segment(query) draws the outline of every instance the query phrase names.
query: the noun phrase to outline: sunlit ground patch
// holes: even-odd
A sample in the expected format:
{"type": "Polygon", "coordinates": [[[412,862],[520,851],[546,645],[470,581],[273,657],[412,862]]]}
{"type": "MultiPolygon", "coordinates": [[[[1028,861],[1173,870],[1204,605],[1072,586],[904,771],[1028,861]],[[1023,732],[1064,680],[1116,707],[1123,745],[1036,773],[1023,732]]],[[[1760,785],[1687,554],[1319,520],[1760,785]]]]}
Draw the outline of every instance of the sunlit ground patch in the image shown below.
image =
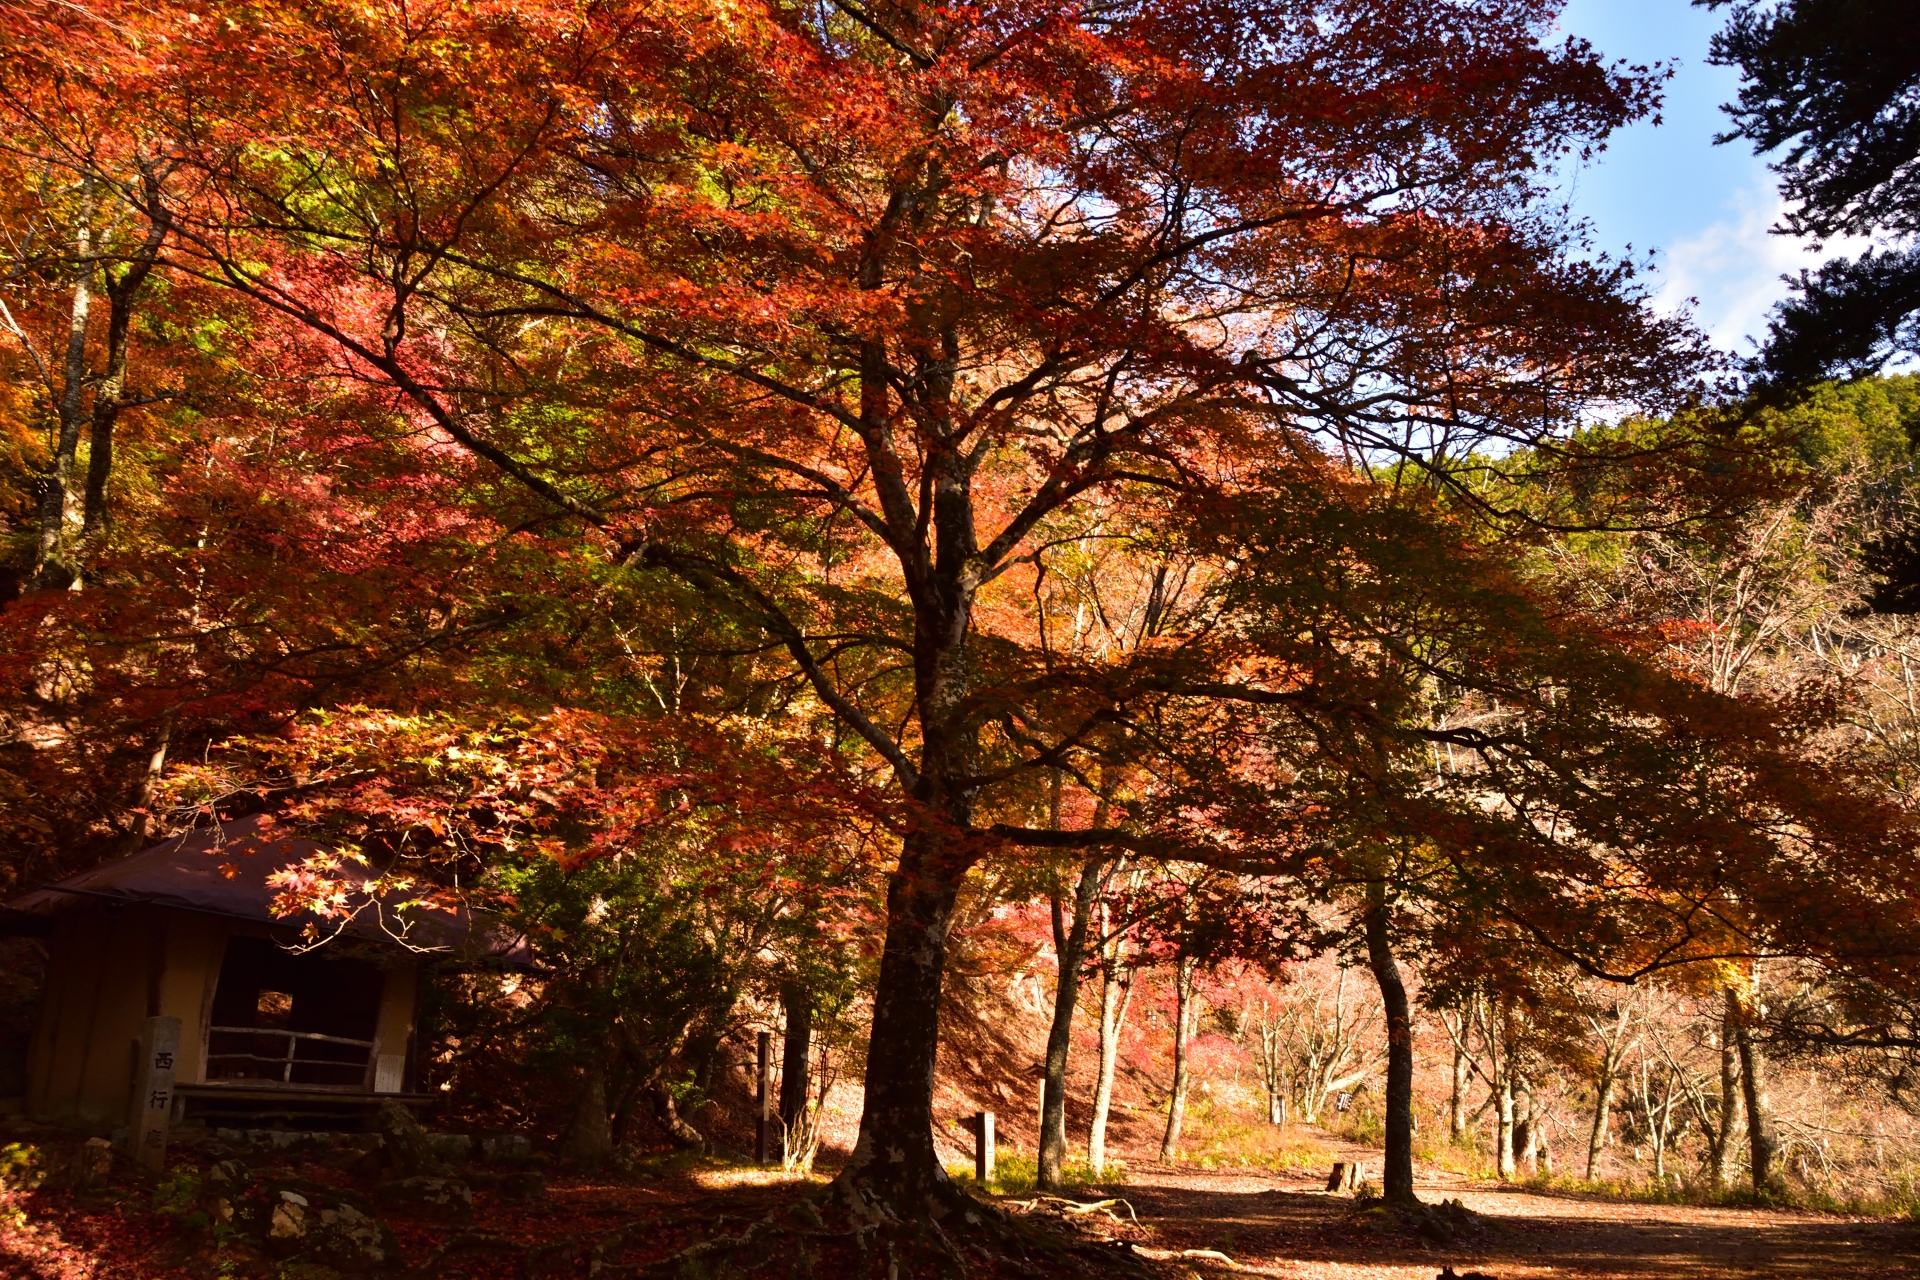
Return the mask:
{"type": "Polygon", "coordinates": [[[708,1190],[725,1190],[751,1186],[802,1185],[824,1185],[831,1179],[824,1173],[803,1174],[785,1171],[776,1167],[737,1166],[699,1168],[690,1171],[690,1178],[697,1185],[708,1190]]]}

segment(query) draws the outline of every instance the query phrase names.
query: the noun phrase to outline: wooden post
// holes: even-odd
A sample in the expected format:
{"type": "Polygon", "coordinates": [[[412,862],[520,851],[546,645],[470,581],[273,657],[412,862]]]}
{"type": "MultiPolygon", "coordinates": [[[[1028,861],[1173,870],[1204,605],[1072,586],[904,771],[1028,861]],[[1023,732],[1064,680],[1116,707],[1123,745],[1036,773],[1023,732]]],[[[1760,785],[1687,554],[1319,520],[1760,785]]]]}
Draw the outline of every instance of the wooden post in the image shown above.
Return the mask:
{"type": "Polygon", "coordinates": [[[976,1146],[976,1157],[975,1164],[976,1180],[985,1190],[995,1178],[995,1115],[989,1111],[977,1113],[975,1126],[976,1146]]]}
{"type": "Polygon", "coordinates": [[[756,1161],[763,1165],[769,1162],[771,1145],[772,1111],[770,1032],[762,1031],[757,1034],[757,1060],[756,1091],[757,1113],[756,1142],[756,1161]]]}
{"type": "Polygon", "coordinates": [[[140,1042],[140,1055],[129,1132],[130,1153],[145,1167],[156,1174],[163,1170],[174,1096],[174,1080],[182,1028],[178,1017],[156,1016],[145,1019],[140,1042]]]}

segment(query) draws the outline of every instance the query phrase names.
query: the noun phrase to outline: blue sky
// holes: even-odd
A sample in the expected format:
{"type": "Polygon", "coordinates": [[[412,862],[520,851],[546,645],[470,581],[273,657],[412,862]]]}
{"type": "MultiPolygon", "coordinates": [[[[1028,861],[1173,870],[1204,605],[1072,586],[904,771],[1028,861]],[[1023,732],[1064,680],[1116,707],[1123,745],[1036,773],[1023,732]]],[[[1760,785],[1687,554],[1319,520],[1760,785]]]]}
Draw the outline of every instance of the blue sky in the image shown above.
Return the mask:
{"type": "Polygon", "coordinates": [[[1723,348],[1746,354],[1765,329],[1766,312],[1786,291],[1778,276],[1815,265],[1828,255],[1857,252],[1859,244],[1833,243],[1814,254],[1802,242],[1768,233],[1782,209],[1772,173],[1744,140],[1713,146],[1712,137],[1728,125],[1720,107],[1737,93],[1737,72],[1707,64],[1708,41],[1728,11],[1695,9],[1684,0],[1571,0],[1560,19],[1562,32],[1587,38],[1605,58],[1646,65],[1658,60],[1675,66],[1658,127],[1644,122],[1616,134],[1598,160],[1568,177],[1574,212],[1591,223],[1595,248],[1618,256],[1631,244],[1637,259],[1649,249],[1656,251],[1656,273],[1646,281],[1662,311],[1691,305],[1696,322],[1723,348]]]}

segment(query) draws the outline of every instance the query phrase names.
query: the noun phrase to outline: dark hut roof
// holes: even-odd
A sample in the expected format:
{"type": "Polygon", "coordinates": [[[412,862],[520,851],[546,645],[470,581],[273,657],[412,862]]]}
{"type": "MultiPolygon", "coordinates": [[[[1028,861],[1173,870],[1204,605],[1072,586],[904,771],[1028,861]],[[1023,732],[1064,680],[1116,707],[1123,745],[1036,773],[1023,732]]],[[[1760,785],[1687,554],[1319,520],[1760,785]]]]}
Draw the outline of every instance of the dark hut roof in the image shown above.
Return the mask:
{"type": "MultiPolygon", "coordinates": [[[[48,918],[93,903],[146,904],[282,927],[299,927],[311,921],[329,932],[339,924],[313,916],[276,917],[271,906],[279,891],[267,883],[273,874],[327,849],[324,844],[295,835],[262,814],[184,833],[147,849],[18,896],[5,905],[16,921],[48,918]]],[[[511,961],[525,959],[525,940],[506,937],[483,925],[477,930],[465,910],[415,908],[404,913],[412,923],[407,938],[416,945],[447,949],[469,943],[511,961]]],[[[354,919],[344,932],[363,938],[385,937],[378,916],[369,909],[354,919]]]]}

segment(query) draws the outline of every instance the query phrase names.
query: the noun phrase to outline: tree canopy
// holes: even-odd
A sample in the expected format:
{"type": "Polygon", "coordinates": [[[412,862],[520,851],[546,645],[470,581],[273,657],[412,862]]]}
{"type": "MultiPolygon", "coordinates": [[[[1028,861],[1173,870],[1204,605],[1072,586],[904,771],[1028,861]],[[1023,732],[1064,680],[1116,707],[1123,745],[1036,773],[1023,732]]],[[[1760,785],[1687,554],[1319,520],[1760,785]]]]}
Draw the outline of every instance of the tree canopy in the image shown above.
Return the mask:
{"type": "Polygon", "coordinates": [[[1551,34],[1556,6],[1536,0],[1118,4],[290,3],[240,6],[22,4],[3,18],[13,578],[2,675],[21,744],[6,775],[24,848],[47,864],[138,842],[165,823],[252,805],[329,832],[338,850],[284,882],[287,910],[335,920],[395,888],[467,897],[528,927],[548,949],[556,1020],[645,1003],[660,1012],[599,1058],[578,1034],[556,1047],[607,1091],[661,1099],[667,1059],[723,1022],[730,992],[789,980],[762,952],[814,950],[835,974],[872,961],[863,1136],[836,1185],[845,1205],[949,1221],[971,1212],[936,1158],[932,1110],[945,969],[956,912],[982,870],[1128,857],[1246,879],[1209,906],[1219,936],[1306,937],[1297,912],[1255,910],[1283,891],[1361,921],[1389,1024],[1389,1190],[1410,1199],[1410,1012],[1394,949],[1484,977],[1518,943],[1611,982],[1776,956],[1893,973],[1913,957],[1912,819],[1871,766],[1821,750],[1835,699],[1717,685],[1676,660],[1674,625],[1609,600],[1567,540],[1696,531],[1792,490],[1795,434],[1714,404],[1717,358],[1683,320],[1655,313],[1628,266],[1589,253],[1550,196],[1553,167],[1655,108],[1658,80],[1551,34]]]}

